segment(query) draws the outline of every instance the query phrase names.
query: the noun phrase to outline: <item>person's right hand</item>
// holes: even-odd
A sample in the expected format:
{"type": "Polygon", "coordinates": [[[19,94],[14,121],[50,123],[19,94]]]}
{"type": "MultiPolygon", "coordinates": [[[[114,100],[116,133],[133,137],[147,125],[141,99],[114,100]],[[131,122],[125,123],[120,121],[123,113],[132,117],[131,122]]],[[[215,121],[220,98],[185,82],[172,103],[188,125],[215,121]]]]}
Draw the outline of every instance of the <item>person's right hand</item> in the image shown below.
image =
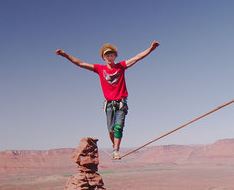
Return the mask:
{"type": "Polygon", "coordinates": [[[57,49],[56,52],[57,56],[58,55],[64,56],[65,54],[64,50],[60,49],[57,49]]]}

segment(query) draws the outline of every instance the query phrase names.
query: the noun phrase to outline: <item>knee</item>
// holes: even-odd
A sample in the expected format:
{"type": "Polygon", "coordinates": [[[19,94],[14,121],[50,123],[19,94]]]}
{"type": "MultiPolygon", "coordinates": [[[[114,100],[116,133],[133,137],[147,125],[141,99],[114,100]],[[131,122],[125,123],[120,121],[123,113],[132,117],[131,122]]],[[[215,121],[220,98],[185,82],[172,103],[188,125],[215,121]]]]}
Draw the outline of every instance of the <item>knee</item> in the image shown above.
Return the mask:
{"type": "Polygon", "coordinates": [[[120,139],[122,138],[123,134],[123,129],[121,125],[117,124],[115,124],[114,127],[114,137],[120,139]]]}

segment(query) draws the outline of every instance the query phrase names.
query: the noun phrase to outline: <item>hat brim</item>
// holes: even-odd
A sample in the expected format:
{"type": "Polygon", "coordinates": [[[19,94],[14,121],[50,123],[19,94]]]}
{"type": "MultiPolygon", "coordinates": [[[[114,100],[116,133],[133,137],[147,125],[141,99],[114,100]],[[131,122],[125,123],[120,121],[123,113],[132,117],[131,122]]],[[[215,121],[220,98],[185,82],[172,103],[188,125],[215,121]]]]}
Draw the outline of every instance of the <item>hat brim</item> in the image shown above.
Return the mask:
{"type": "Polygon", "coordinates": [[[103,54],[104,55],[108,53],[117,53],[111,49],[108,49],[104,51],[103,54]]]}

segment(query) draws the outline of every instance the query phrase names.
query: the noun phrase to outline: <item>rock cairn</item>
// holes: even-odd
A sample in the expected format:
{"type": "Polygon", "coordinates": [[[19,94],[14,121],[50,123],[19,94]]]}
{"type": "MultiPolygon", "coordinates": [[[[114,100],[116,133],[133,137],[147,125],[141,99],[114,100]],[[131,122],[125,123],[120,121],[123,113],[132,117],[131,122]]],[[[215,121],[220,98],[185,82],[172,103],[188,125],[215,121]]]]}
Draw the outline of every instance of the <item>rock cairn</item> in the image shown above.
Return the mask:
{"type": "Polygon", "coordinates": [[[85,138],[82,138],[79,145],[75,151],[72,158],[77,164],[78,169],[78,173],[70,177],[67,182],[65,188],[65,190],[101,190],[105,189],[104,187],[104,183],[101,176],[98,173],[98,168],[99,160],[97,143],[98,139],[94,139],[89,137],[85,138]]]}

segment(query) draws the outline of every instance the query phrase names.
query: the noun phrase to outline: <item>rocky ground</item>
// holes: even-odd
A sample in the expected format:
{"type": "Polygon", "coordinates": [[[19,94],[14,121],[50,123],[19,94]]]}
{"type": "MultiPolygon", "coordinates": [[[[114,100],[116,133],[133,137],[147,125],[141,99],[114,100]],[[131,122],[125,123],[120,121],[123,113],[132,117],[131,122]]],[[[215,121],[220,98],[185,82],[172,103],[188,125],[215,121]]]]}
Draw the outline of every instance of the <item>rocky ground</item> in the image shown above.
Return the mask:
{"type": "MultiPolygon", "coordinates": [[[[152,190],[213,190],[234,190],[234,165],[205,165],[201,164],[191,165],[153,164],[155,165],[150,165],[132,168],[122,169],[112,169],[104,170],[100,172],[104,181],[106,188],[112,190],[133,190],[137,189],[152,190]]],[[[63,190],[67,180],[73,173],[57,173],[49,174],[40,175],[42,174],[24,174],[16,176],[17,175],[8,176],[5,178],[1,175],[0,186],[0,190],[32,190],[30,189],[39,190],[63,190]]]]}
{"type": "MultiPolygon", "coordinates": [[[[100,151],[100,158],[99,171],[104,181],[106,188],[112,190],[131,190],[135,189],[154,190],[234,190],[234,139],[225,139],[210,145],[189,146],[173,145],[151,147],[143,150],[127,158],[120,161],[111,161],[104,152],[100,151]]],[[[75,166],[70,158],[71,154],[74,149],[63,149],[61,150],[53,150],[45,152],[31,152],[26,154],[25,152],[18,153],[9,151],[0,152],[0,190],[63,190],[69,177],[77,172],[75,166]],[[28,161],[30,166],[27,166],[28,161]]]]}

